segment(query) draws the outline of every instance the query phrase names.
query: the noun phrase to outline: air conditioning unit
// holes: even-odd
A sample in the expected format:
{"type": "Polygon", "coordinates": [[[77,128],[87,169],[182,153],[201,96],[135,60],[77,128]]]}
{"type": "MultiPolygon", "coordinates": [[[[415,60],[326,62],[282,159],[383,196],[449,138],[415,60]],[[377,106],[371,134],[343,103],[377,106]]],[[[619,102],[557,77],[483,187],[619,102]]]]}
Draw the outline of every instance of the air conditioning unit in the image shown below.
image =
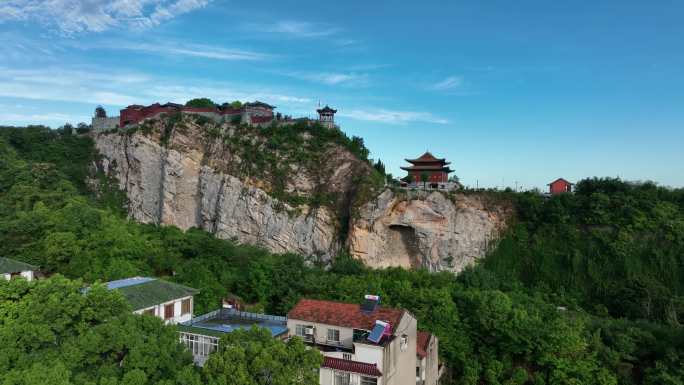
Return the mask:
{"type": "Polygon", "coordinates": [[[313,335],[314,333],[314,328],[312,327],[308,327],[306,328],[305,329],[305,335],[313,335]]]}

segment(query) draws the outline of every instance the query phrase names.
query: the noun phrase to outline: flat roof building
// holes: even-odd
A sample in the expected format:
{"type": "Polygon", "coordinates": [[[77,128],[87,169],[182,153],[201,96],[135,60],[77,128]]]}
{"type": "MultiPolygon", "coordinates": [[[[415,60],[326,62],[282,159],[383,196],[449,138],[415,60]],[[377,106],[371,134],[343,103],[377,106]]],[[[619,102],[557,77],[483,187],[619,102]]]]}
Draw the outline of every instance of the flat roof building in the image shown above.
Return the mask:
{"type": "Polygon", "coordinates": [[[249,329],[255,326],[268,329],[274,338],[284,339],[288,336],[287,321],[286,317],[244,312],[235,309],[223,308],[194,318],[178,325],[181,342],[191,351],[195,363],[200,366],[204,365],[210,354],[218,349],[220,338],[224,335],[240,329],[249,329]]]}

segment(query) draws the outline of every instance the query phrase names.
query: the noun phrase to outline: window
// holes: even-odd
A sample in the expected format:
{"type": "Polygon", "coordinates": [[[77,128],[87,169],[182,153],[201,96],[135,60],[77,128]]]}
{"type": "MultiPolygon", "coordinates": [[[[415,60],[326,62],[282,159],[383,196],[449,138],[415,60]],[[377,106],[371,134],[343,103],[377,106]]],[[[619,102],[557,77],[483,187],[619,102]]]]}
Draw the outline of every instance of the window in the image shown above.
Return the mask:
{"type": "Polygon", "coordinates": [[[154,316],[155,314],[155,309],[153,308],[149,309],[145,310],[144,309],[143,314],[148,315],[154,316]]]}
{"type": "Polygon", "coordinates": [[[328,342],[332,342],[339,343],[340,341],[339,330],[337,329],[328,329],[327,332],[327,340],[328,342]]]}
{"type": "Polygon", "coordinates": [[[170,319],[174,317],[174,303],[169,304],[165,305],[164,310],[164,319],[166,320],[170,319]]]}
{"type": "Polygon", "coordinates": [[[215,337],[204,336],[181,332],[181,342],[184,343],[193,355],[196,356],[206,357],[211,353],[217,350],[218,346],[219,339],[215,337]]]}
{"type": "Polygon", "coordinates": [[[369,333],[369,332],[364,330],[358,329],[353,329],[353,340],[356,341],[363,341],[368,337],[369,333]]]}
{"type": "Polygon", "coordinates": [[[335,372],[334,377],[334,385],[350,385],[350,375],[349,373],[335,372]]]}
{"type": "Polygon", "coordinates": [[[191,299],[189,298],[183,300],[181,306],[181,315],[191,314],[191,299]]]}
{"type": "Polygon", "coordinates": [[[369,377],[363,376],[361,378],[361,385],[377,385],[377,378],[373,377],[369,377]]]}
{"type": "Polygon", "coordinates": [[[400,347],[401,351],[406,351],[408,347],[408,339],[409,341],[408,335],[404,334],[401,337],[400,343],[400,347]]]}
{"type": "Polygon", "coordinates": [[[296,332],[295,330],[296,335],[307,341],[309,341],[313,340],[313,335],[312,330],[313,332],[313,327],[309,325],[303,325],[300,324],[296,325],[296,332]],[[307,330],[311,330],[311,334],[307,334],[307,330]]]}
{"type": "Polygon", "coordinates": [[[420,375],[420,368],[418,365],[416,368],[416,378],[420,379],[418,378],[422,377],[420,375]]]}
{"type": "Polygon", "coordinates": [[[352,354],[350,353],[343,353],[343,359],[348,360],[352,360],[352,354]]]}

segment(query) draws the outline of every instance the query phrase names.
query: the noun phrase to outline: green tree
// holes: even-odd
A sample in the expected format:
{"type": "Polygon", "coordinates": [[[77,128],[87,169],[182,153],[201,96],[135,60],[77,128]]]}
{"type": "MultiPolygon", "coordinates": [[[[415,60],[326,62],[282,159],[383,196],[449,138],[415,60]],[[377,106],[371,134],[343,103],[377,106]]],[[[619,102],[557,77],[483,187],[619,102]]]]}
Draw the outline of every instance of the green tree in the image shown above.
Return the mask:
{"type": "Polygon", "coordinates": [[[221,338],[218,351],[212,354],[204,366],[203,375],[206,383],[210,385],[267,385],[271,384],[294,385],[315,385],[319,383],[318,370],[322,361],[322,356],[314,349],[310,349],[298,338],[293,338],[285,342],[273,338],[269,330],[261,328],[253,328],[249,330],[238,330],[225,335],[221,338]]]}
{"type": "Polygon", "coordinates": [[[424,171],[420,173],[420,179],[423,183],[424,187],[424,190],[426,190],[426,185],[429,178],[429,174],[426,172],[424,171]]]}
{"type": "Polygon", "coordinates": [[[186,102],[185,106],[187,107],[200,108],[214,108],[217,106],[216,105],[211,99],[207,98],[196,98],[190,100],[186,102]]]}
{"type": "Polygon", "coordinates": [[[134,315],[121,295],[115,291],[110,291],[101,285],[95,285],[83,293],[82,282],[68,280],[58,275],[48,279],[29,282],[22,280],[0,281],[0,372],[6,384],[29,384],[46,383],[69,384],[92,384],[103,380],[126,384],[138,383],[143,384],[173,381],[182,374],[183,378],[198,378],[187,371],[193,371],[191,356],[178,341],[177,332],[155,317],[134,315]],[[50,363],[48,371],[44,366],[46,362],[50,363]]]}

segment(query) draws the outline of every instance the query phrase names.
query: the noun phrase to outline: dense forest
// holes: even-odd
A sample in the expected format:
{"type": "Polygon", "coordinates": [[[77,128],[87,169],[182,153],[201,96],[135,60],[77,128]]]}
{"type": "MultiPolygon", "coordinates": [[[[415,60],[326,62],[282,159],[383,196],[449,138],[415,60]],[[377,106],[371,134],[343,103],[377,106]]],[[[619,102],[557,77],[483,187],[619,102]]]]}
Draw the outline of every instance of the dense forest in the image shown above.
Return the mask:
{"type": "Polygon", "coordinates": [[[199,313],[217,308],[223,295],[239,295],[254,310],[284,315],[301,296],[359,302],[366,293],[380,294],[384,305],[404,307],[417,316],[420,329],[433,332],[440,338],[440,356],[449,369],[444,384],[684,384],[684,331],[679,322],[684,313],[684,192],[645,183],[629,183],[614,179],[588,179],[578,183],[577,192],[547,199],[538,193],[485,192],[513,202],[517,213],[506,236],[482,263],[457,275],[398,269],[371,270],[342,254],[331,266],[320,266],[297,255],[276,255],[259,248],[217,239],[207,232],[138,224],[127,220],[123,204],[126,198],[101,174],[98,192],[89,190],[86,180],[90,163],[97,157],[91,138],[42,127],[23,128],[0,128],[0,255],[39,265],[54,277],[30,284],[22,281],[0,282],[0,384],[186,384],[205,383],[266,384],[267,380],[254,373],[272,372],[278,384],[317,383],[270,361],[253,357],[271,356],[316,367],[317,359],[294,341],[289,345],[272,345],[257,331],[232,335],[231,349],[224,349],[200,372],[173,338],[173,329],[150,317],[131,317],[120,296],[99,288],[82,295],[78,289],[84,284],[138,275],[161,276],[200,289],[195,311],[199,313]]]}

